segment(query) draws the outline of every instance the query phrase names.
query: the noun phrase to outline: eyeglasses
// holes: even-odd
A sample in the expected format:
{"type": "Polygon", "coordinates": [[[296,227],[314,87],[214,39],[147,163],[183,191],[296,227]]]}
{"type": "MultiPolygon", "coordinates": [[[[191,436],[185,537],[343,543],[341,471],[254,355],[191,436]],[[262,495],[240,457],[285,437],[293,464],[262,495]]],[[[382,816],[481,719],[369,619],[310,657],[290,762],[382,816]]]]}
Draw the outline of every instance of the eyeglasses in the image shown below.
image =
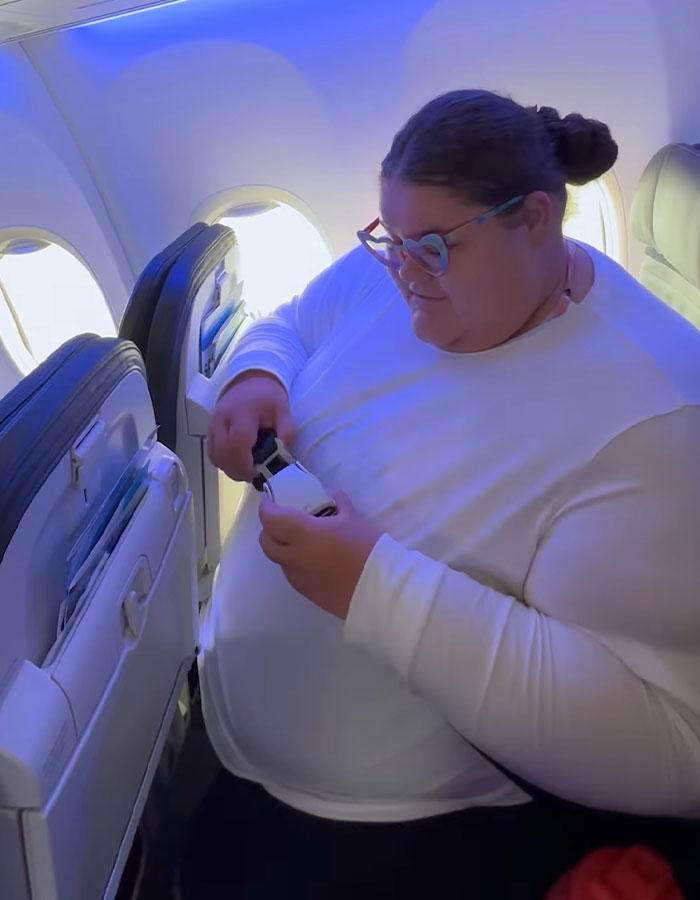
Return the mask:
{"type": "Polygon", "coordinates": [[[386,235],[376,236],[371,234],[381,223],[378,217],[366,228],[357,232],[357,236],[365,248],[380,262],[394,270],[400,269],[406,257],[410,257],[419,267],[433,275],[438,276],[444,274],[448,265],[448,247],[454,243],[457,232],[469,225],[479,224],[509,208],[523,199],[525,195],[520,195],[469,220],[442,236],[433,233],[425,235],[417,241],[411,239],[397,240],[386,235]]]}

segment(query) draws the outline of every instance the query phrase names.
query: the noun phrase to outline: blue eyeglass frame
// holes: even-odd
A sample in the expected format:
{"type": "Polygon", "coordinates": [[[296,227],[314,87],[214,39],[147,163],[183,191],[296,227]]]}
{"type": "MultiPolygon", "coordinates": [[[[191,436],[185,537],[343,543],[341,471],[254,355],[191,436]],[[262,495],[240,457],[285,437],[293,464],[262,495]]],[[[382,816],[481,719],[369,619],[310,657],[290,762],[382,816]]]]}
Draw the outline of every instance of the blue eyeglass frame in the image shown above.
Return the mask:
{"type": "Polygon", "coordinates": [[[524,199],[524,195],[519,195],[459,225],[443,236],[433,233],[425,235],[418,241],[408,238],[398,241],[389,237],[375,238],[370,233],[381,223],[378,217],[364,229],[357,232],[357,237],[365,248],[381,263],[394,270],[400,269],[407,254],[419,267],[435,276],[443,275],[447,269],[449,259],[448,248],[455,240],[456,233],[469,225],[480,224],[524,199]],[[438,252],[440,257],[440,267],[436,270],[430,267],[422,260],[411,252],[422,247],[428,247],[438,252]],[[395,263],[380,254],[377,245],[384,245],[401,254],[395,263]]]}

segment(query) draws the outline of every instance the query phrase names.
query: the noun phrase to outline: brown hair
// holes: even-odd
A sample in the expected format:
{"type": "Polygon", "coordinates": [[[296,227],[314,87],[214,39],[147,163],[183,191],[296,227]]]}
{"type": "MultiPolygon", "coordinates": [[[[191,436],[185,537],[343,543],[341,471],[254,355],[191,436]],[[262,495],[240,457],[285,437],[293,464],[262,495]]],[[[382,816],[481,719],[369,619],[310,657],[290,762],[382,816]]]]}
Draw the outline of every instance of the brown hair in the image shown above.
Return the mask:
{"type": "Polygon", "coordinates": [[[396,177],[415,184],[447,187],[461,199],[494,207],[516,196],[540,190],[565,201],[567,183],[582,185],[602,175],[614,164],[619,150],[606,124],[574,113],[561,119],[556,110],[548,107],[523,107],[508,97],[481,90],[457,90],[436,97],[414,114],[395,136],[390,149],[381,166],[381,178],[396,177]]]}

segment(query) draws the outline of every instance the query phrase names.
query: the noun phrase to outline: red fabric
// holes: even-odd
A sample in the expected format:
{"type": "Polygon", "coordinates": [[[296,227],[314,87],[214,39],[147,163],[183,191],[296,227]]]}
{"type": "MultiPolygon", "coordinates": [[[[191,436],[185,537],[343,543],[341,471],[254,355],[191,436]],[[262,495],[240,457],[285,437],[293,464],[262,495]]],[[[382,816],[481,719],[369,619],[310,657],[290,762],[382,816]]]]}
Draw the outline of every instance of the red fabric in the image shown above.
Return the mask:
{"type": "Polygon", "coordinates": [[[673,877],[671,869],[665,859],[650,848],[643,846],[633,846],[628,848],[605,847],[586,856],[577,866],[562,877],[547,895],[546,900],[685,900],[673,877]]]}

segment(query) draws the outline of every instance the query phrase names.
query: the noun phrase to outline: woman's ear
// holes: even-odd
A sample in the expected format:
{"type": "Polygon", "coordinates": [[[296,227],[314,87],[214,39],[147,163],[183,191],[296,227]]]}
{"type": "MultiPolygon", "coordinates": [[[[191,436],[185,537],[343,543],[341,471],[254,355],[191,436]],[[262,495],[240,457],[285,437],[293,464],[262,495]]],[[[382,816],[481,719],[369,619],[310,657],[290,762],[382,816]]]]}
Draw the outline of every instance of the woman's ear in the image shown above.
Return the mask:
{"type": "Polygon", "coordinates": [[[535,191],[526,196],[523,204],[522,217],[522,222],[525,226],[531,239],[536,243],[548,236],[552,220],[555,212],[552,199],[549,194],[543,191],[535,191]]]}

